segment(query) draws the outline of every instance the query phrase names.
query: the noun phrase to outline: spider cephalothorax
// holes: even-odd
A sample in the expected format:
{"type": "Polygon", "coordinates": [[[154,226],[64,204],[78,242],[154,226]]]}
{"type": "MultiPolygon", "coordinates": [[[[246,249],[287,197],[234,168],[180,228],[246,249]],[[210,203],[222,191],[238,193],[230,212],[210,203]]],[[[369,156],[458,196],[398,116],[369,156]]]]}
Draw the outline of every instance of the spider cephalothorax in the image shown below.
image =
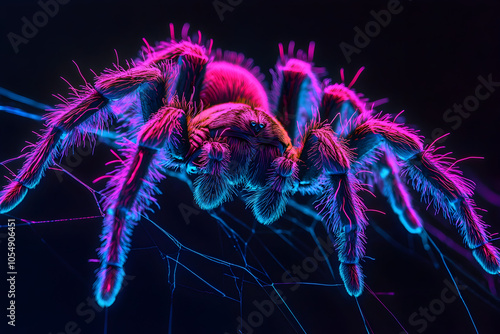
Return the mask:
{"type": "Polygon", "coordinates": [[[363,181],[377,185],[410,233],[421,233],[423,225],[411,202],[404,178],[408,178],[415,188],[452,220],[456,221],[468,247],[486,271],[496,275],[500,268],[499,252],[491,243],[473,200],[473,186],[461,173],[447,154],[439,155],[433,145],[424,147],[422,138],[413,130],[373,112],[378,103],[370,103],[343,81],[335,85],[324,79],[325,71],[312,65],[314,44],[310,44],[307,54],[290,44],[286,56],[280,43],[280,56],[273,77],[271,93],[267,93],[262,84],[263,76],[243,55],[232,52],[212,51],[212,41],[204,44],[200,33],[196,42],[188,37],[187,27],[183,28],[182,39],[177,41],[171,26],[171,39],[152,48],[146,43],[142,60],[133,61],[127,70],[118,66],[96,77],[95,84],[73,90],[74,96],[47,115],[46,128],[15,178],[0,194],[0,212],[10,211],[22,200],[28,190],[38,184],[44,172],[57,156],[79,143],[90,132],[102,130],[115,116],[119,121],[117,143],[122,146],[119,166],[110,175],[102,198],[106,212],[99,253],[101,264],[95,287],[96,299],[101,306],[110,306],[114,301],[124,276],[124,266],[134,225],[155,200],[157,185],[167,168],[181,168],[194,175],[193,191],[196,202],[203,209],[212,209],[229,200],[242,188],[245,193],[244,199],[260,223],[271,224],[285,212],[287,200],[297,192],[319,196],[318,206],[325,224],[337,237],[336,243],[340,264],[340,273],[349,295],[359,296],[364,286],[360,262],[364,258],[365,228],[368,224],[365,207],[358,193],[362,190],[359,178],[366,174],[363,181]],[[360,173],[367,170],[372,174],[360,173]]]}

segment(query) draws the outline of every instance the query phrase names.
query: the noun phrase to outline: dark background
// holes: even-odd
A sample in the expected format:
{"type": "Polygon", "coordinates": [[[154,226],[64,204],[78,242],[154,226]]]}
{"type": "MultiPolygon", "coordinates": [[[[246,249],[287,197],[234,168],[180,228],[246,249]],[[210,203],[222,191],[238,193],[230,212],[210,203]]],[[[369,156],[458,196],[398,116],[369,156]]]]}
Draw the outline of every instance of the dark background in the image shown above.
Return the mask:
{"type": "MultiPolygon", "coordinates": [[[[400,1],[404,9],[348,63],[339,48],[341,41],[353,45],[354,27],[364,28],[373,18],[369,11],[387,9],[388,1],[294,1],[233,1],[233,10],[224,12],[222,22],[211,1],[85,1],[71,0],[15,54],[6,35],[10,32],[20,34],[24,15],[30,20],[40,8],[36,1],[2,1],[0,8],[0,86],[52,106],[58,101],[50,94],[67,94],[67,85],[60,76],[77,86],[83,82],[71,60],[76,60],[87,80],[93,78],[89,68],[98,73],[115,61],[114,48],[122,60],[136,57],[144,36],[150,43],[169,37],[168,23],[174,22],[178,33],[185,22],[191,23],[191,32],[199,30],[214,41],[214,47],[241,52],[255,60],[270,81],[268,69],[274,66],[278,53],[277,43],[295,40],[297,47],[306,48],[310,39],[316,42],[315,63],[326,67],[333,81],[339,81],[339,68],[344,67],[348,81],[362,65],[367,67],[354,87],[373,100],[388,97],[391,101],[380,108],[393,115],[404,109],[406,122],[428,137],[436,127],[451,132],[445,144],[455,157],[482,156],[484,160],[468,160],[460,164],[466,175],[478,183],[479,194],[475,198],[493,232],[500,231],[500,189],[498,135],[500,92],[494,92],[454,131],[443,118],[445,110],[473,95],[480,75],[500,82],[500,26],[498,1],[400,1]]],[[[282,273],[312,255],[315,245],[309,233],[297,225],[296,220],[310,226],[312,219],[292,208],[271,229],[256,224],[239,199],[225,206],[226,212],[218,212],[226,225],[205,212],[192,215],[184,221],[180,207],[191,211],[192,195],[185,183],[171,178],[161,183],[160,210],[150,217],[187,247],[235,263],[244,264],[236,247],[243,247],[249,264],[258,272],[259,282],[241,270],[215,264],[186,250],[181,251],[150,222],[143,220],[136,229],[126,272],[133,277],[108,311],[93,312],[86,304],[92,292],[96,264],[87,260],[95,258],[102,218],[71,220],[67,218],[99,216],[100,212],[91,193],[66,174],[61,181],[54,171],[48,171],[40,185],[9,215],[1,215],[1,225],[6,225],[8,216],[17,218],[17,324],[15,330],[9,327],[7,333],[103,333],[107,318],[107,333],[218,333],[236,333],[239,315],[246,319],[256,309],[253,302],[266,300],[271,289],[268,284],[281,282],[282,273]],[[32,221],[62,220],[38,225],[21,226],[21,219],[32,221]],[[175,273],[173,260],[179,255],[180,265],[175,273]],[[192,274],[189,270],[210,283],[217,291],[192,274]],[[230,229],[243,240],[230,237],[230,229]]],[[[375,213],[368,214],[376,228],[368,228],[367,258],[364,267],[367,283],[409,333],[475,333],[463,304],[458,300],[445,305],[444,311],[424,327],[410,322],[410,316],[439,299],[449,277],[436,251],[425,252],[419,237],[409,236],[381,197],[374,200],[366,196],[369,207],[387,212],[385,216],[375,213]]],[[[343,288],[320,285],[339,283],[336,256],[331,257],[334,279],[324,263],[293,293],[287,285],[280,285],[292,314],[285,307],[274,311],[254,333],[302,333],[292,313],[307,333],[366,333],[356,301],[348,296],[343,288]]],[[[462,293],[481,333],[496,333],[500,304],[489,289],[500,289],[498,278],[488,280],[476,264],[434,238],[445,255],[450,258],[450,271],[469,287],[462,293]]],[[[0,117],[0,162],[18,156],[26,141],[36,141],[33,132],[42,128],[39,122],[3,113],[0,117]]],[[[72,160],[61,160],[66,165],[73,163],[72,174],[98,191],[104,183],[92,184],[92,180],[110,170],[103,164],[113,158],[105,144],[99,144],[92,158],[83,150],[72,160]]],[[[372,333],[399,333],[402,329],[381,304],[366,291],[358,300],[372,333]]],[[[456,229],[423,205],[418,206],[426,223],[436,227],[458,245],[462,245],[456,229]]],[[[6,288],[0,292],[3,311],[6,306],[6,288]]],[[[314,234],[326,239],[325,230],[318,226],[314,234]]],[[[0,104],[24,107],[2,97],[0,104]]],[[[15,161],[6,165],[15,171],[21,165],[15,161]]],[[[4,237],[0,245],[3,255],[7,252],[4,237]]],[[[39,114],[43,111],[26,107],[27,111],[39,114]]],[[[6,327],[6,317],[2,314],[2,328],[6,327]]],[[[7,169],[2,168],[1,174],[8,175],[7,169]]]]}

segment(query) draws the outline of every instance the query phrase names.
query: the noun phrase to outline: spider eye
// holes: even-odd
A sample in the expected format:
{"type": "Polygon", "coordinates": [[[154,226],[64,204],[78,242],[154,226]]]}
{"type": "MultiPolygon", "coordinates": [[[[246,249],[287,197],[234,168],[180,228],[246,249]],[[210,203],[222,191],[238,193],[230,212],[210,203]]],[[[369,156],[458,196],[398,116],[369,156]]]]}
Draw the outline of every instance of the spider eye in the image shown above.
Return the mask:
{"type": "Polygon", "coordinates": [[[265,127],[265,124],[260,123],[259,126],[261,129],[265,127]]]}
{"type": "Polygon", "coordinates": [[[251,121],[250,123],[252,127],[255,127],[256,126],[256,122],[255,121],[251,121]]]}

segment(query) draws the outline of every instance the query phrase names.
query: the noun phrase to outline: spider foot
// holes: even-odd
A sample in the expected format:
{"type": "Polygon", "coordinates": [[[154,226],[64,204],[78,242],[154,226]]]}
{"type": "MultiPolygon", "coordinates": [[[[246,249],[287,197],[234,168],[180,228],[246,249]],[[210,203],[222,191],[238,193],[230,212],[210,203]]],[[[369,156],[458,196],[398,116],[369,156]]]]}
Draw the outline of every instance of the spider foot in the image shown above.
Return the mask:
{"type": "Polygon", "coordinates": [[[102,307],[109,307],[114,303],[116,296],[121,288],[123,279],[125,274],[123,269],[119,267],[107,264],[109,265],[102,266],[99,271],[97,280],[95,284],[95,298],[98,304],[102,307]]]}
{"type": "Polygon", "coordinates": [[[341,263],[339,269],[340,275],[344,283],[345,288],[350,296],[356,297],[360,296],[363,290],[363,285],[364,277],[362,273],[362,270],[360,265],[356,263],[341,263]]]}
{"type": "Polygon", "coordinates": [[[412,207],[408,206],[403,209],[403,210],[399,212],[393,207],[393,209],[398,215],[400,221],[409,233],[414,234],[420,234],[424,230],[423,226],[423,222],[418,214],[412,207]]]}
{"type": "Polygon", "coordinates": [[[483,268],[484,270],[493,275],[500,274],[500,255],[498,249],[494,246],[489,243],[487,243],[477,248],[472,251],[473,255],[475,258],[483,268]]]}
{"type": "Polygon", "coordinates": [[[26,194],[28,190],[24,185],[17,181],[13,181],[4,188],[0,193],[0,213],[4,213],[8,212],[14,208],[22,201],[26,194]]]}

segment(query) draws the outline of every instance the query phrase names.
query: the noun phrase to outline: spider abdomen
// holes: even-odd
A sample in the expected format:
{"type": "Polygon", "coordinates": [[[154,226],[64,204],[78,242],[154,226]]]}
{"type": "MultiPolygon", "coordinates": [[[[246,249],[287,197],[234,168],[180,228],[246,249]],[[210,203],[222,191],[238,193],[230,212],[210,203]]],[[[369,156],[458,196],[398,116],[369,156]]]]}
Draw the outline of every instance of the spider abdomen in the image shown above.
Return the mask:
{"type": "Polygon", "coordinates": [[[244,103],[252,107],[258,107],[267,110],[269,109],[266,93],[262,85],[259,81],[250,71],[243,67],[226,61],[215,61],[207,66],[202,92],[200,98],[204,105],[210,106],[230,102],[244,103]]]}

